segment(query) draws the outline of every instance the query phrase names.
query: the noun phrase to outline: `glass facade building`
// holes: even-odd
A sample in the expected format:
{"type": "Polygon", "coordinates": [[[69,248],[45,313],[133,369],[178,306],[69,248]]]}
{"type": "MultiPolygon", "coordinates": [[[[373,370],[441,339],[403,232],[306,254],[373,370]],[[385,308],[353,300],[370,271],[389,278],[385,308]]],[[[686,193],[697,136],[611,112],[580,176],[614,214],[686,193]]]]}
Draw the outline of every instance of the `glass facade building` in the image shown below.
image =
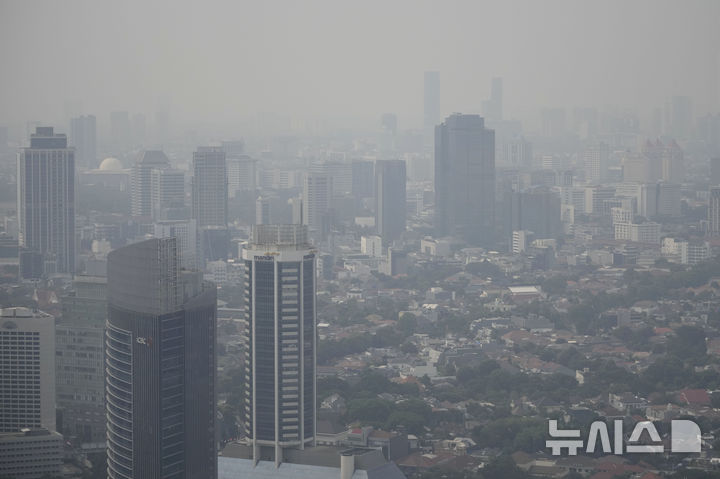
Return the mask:
{"type": "Polygon", "coordinates": [[[108,293],[109,309],[105,343],[108,458],[108,477],[112,479],[156,477],[182,479],[217,477],[217,455],[215,443],[216,401],[215,393],[216,289],[214,284],[202,281],[199,273],[180,270],[176,238],[146,240],[115,250],[108,255],[108,293]]]}
{"type": "Polygon", "coordinates": [[[316,351],[315,268],[316,254],[308,242],[306,225],[258,225],[254,228],[252,241],[244,253],[246,272],[246,345],[247,384],[245,389],[247,417],[245,425],[245,434],[253,440],[254,461],[274,459],[276,463],[282,462],[283,448],[302,448],[315,442],[316,420],[315,414],[316,392],[316,351]]]}

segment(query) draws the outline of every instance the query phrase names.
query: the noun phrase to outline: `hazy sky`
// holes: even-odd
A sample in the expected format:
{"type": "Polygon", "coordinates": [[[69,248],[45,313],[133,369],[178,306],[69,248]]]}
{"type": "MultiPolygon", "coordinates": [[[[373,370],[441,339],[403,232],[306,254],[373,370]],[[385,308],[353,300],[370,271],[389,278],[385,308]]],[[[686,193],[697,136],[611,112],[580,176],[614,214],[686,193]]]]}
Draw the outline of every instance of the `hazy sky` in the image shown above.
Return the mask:
{"type": "Polygon", "coordinates": [[[424,70],[440,70],[443,113],[476,111],[489,93],[491,76],[504,77],[506,116],[521,116],[547,105],[627,106],[648,111],[676,93],[693,96],[696,113],[718,109],[720,54],[720,0],[504,1],[332,0],[292,1],[0,1],[0,58],[3,72],[0,91],[0,122],[61,119],[66,100],[81,100],[85,113],[95,113],[103,121],[111,110],[143,111],[151,117],[162,98],[168,98],[173,118],[223,121],[268,112],[304,117],[359,117],[376,119],[385,111],[399,113],[401,127],[420,126],[422,119],[422,83],[424,70]]]}

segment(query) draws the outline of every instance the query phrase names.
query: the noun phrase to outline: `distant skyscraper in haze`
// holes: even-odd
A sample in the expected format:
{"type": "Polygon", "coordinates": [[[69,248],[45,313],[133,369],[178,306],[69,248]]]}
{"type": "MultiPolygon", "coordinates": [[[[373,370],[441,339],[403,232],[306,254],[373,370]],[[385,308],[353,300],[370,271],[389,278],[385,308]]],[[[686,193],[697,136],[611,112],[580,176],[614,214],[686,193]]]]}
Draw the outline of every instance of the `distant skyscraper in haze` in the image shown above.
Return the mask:
{"type": "Polygon", "coordinates": [[[19,246],[24,250],[41,254],[45,274],[60,273],[73,273],[75,268],[75,149],[67,147],[66,134],[55,134],[52,127],[37,127],[36,133],[31,136],[30,147],[22,148],[18,154],[17,163],[17,195],[19,234],[19,246]]]}
{"type": "Polygon", "coordinates": [[[155,150],[148,150],[141,153],[131,171],[131,211],[133,216],[157,216],[162,209],[182,205],[184,201],[184,173],[171,167],[169,160],[163,151],[155,150]]]}
{"type": "Polygon", "coordinates": [[[423,126],[431,131],[441,121],[440,100],[440,75],[438,71],[426,71],[424,74],[424,121],[423,126]]]}
{"type": "Polygon", "coordinates": [[[397,115],[393,113],[386,113],[381,116],[381,126],[384,131],[392,135],[396,135],[398,126],[397,121],[397,115]]]}
{"type": "Polygon", "coordinates": [[[271,211],[272,211],[270,198],[261,196],[257,198],[255,203],[256,207],[255,224],[259,225],[272,223],[271,218],[271,211]]]}
{"type": "Polygon", "coordinates": [[[584,164],[586,179],[587,181],[597,183],[607,179],[609,163],[609,157],[610,153],[608,144],[604,142],[592,144],[586,147],[584,153],[584,164]]]}
{"type": "Polygon", "coordinates": [[[495,142],[494,131],[485,128],[484,119],[477,115],[453,114],[435,128],[435,223],[437,236],[453,235],[465,240],[469,245],[493,247],[493,237],[495,205],[495,142]]]}
{"type": "Polygon", "coordinates": [[[194,174],[192,182],[192,212],[199,228],[209,226],[218,227],[227,227],[228,217],[228,185],[226,159],[226,153],[222,148],[214,147],[198,147],[197,151],[193,153],[193,168],[194,174]]]}
{"type": "Polygon", "coordinates": [[[228,193],[231,198],[236,196],[241,193],[247,192],[254,198],[257,185],[256,177],[257,167],[257,160],[254,159],[247,155],[242,155],[238,157],[227,157],[228,193]]]}
{"type": "Polygon", "coordinates": [[[714,186],[710,188],[708,211],[709,234],[712,236],[720,236],[720,186],[714,186]]]}
{"type": "Polygon", "coordinates": [[[203,282],[200,273],[180,269],[176,238],[155,238],[126,246],[113,251],[108,255],[108,315],[105,350],[108,464],[107,472],[110,479],[127,478],[217,478],[217,457],[215,441],[216,399],[215,395],[216,289],[215,284],[203,282]]]}
{"type": "Polygon", "coordinates": [[[245,387],[247,416],[244,433],[253,441],[254,459],[271,456],[278,465],[283,461],[283,448],[303,448],[308,445],[314,445],[316,430],[316,255],[307,239],[307,227],[303,225],[259,225],[254,227],[250,243],[243,253],[246,275],[246,374],[247,382],[245,387]]]}
{"type": "Polygon", "coordinates": [[[359,199],[372,197],[374,193],[374,166],[372,161],[364,160],[353,160],[351,164],[352,186],[352,194],[354,197],[359,199]]]}
{"type": "Polygon", "coordinates": [[[505,165],[510,167],[528,169],[532,168],[533,155],[532,144],[529,140],[522,137],[508,141],[505,145],[504,149],[505,165]]]}
{"type": "Polygon", "coordinates": [[[330,214],[333,188],[331,176],[316,174],[307,174],[305,178],[302,201],[303,213],[303,224],[307,225],[311,235],[316,239],[325,237],[330,227],[330,214]]]}
{"type": "Polygon", "coordinates": [[[4,126],[0,126],[0,155],[3,155],[7,153],[8,149],[8,128],[4,126]]]}
{"type": "Polygon", "coordinates": [[[75,147],[75,162],[77,168],[89,169],[93,169],[97,167],[96,130],[96,118],[92,114],[71,119],[71,129],[69,141],[70,145],[75,147]]]}
{"type": "Polygon", "coordinates": [[[710,184],[713,186],[720,186],[720,157],[710,158],[710,184]]]}
{"type": "Polygon", "coordinates": [[[483,102],[483,113],[487,121],[501,121],[503,118],[503,83],[502,78],[495,77],[492,79],[491,90],[491,94],[489,99],[483,102]]]}
{"type": "Polygon", "coordinates": [[[404,160],[378,160],[375,164],[375,185],[376,198],[375,209],[375,219],[377,233],[381,236],[384,244],[390,244],[395,240],[399,239],[406,228],[407,205],[406,198],[406,165],[404,160]]]}

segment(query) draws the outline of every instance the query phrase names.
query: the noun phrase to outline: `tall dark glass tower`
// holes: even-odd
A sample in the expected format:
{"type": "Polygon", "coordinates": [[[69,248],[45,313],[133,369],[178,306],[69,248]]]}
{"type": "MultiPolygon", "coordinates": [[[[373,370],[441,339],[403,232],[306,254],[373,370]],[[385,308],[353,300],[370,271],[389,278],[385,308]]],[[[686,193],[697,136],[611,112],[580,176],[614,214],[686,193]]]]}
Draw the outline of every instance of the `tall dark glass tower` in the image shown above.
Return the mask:
{"type": "Polygon", "coordinates": [[[67,147],[67,137],[63,134],[55,134],[53,127],[36,127],[36,133],[31,135],[30,147],[21,149],[17,158],[17,197],[19,232],[19,245],[23,249],[40,255],[43,264],[42,269],[45,274],[62,273],[73,273],[75,268],[75,149],[67,147]]]}
{"type": "Polygon", "coordinates": [[[316,423],[315,405],[316,401],[316,315],[315,252],[308,242],[306,225],[256,225],[253,230],[252,241],[244,252],[246,270],[247,368],[246,401],[248,413],[245,426],[246,435],[252,439],[254,460],[275,460],[276,464],[281,464],[284,448],[302,448],[315,443],[316,423]]]}
{"type": "Polygon", "coordinates": [[[217,477],[217,458],[215,440],[216,399],[215,395],[216,287],[211,283],[203,282],[200,273],[180,270],[176,238],[146,240],[112,251],[108,256],[108,317],[105,348],[108,457],[108,477],[112,479],[166,478],[179,479],[212,479],[217,477]]]}
{"type": "Polygon", "coordinates": [[[453,114],[435,128],[435,221],[436,231],[439,236],[456,236],[473,246],[492,247],[495,209],[495,132],[485,127],[483,118],[477,115],[453,114]]]}
{"type": "Polygon", "coordinates": [[[383,244],[390,244],[395,240],[399,239],[406,228],[407,205],[406,198],[406,165],[404,160],[378,160],[375,165],[375,191],[376,199],[375,210],[377,234],[381,236],[383,244]]]}

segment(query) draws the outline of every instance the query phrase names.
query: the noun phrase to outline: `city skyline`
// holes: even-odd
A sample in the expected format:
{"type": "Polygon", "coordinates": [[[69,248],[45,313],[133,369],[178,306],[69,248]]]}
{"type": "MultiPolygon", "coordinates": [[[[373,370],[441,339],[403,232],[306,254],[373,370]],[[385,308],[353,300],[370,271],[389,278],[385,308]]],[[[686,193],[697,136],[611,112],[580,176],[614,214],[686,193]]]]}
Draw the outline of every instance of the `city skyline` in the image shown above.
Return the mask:
{"type": "Polygon", "coordinates": [[[169,112],[174,121],[232,122],[264,112],[299,118],[362,118],[365,125],[385,111],[397,112],[401,129],[422,127],[422,71],[441,72],[441,117],[457,111],[479,113],[495,76],[504,78],[504,117],[526,119],[540,108],[553,105],[634,108],[650,123],[653,108],[663,105],[673,96],[688,95],[700,115],[717,108],[720,97],[720,40],[711,20],[719,16],[720,5],[710,0],[685,3],[657,1],[583,3],[561,0],[551,2],[552,9],[532,1],[431,3],[403,1],[384,6],[384,15],[378,18],[367,4],[342,7],[326,0],[317,0],[306,10],[298,5],[216,2],[214,7],[189,6],[174,10],[173,23],[163,20],[169,3],[158,2],[148,8],[144,3],[65,2],[62,6],[47,2],[3,2],[4,20],[31,18],[39,25],[37,40],[9,49],[22,21],[3,23],[0,52],[15,75],[6,80],[8,88],[18,91],[14,78],[23,78],[26,94],[8,96],[9,89],[0,91],[0,99],[5,106],[0,122],[19,122],[36,119],[58,124],[69,101],[104,121],[108,112],[121,110],[140,111],[155,123],[159,111],[169,112]],[[51,40],[57,47],[73,49],[74,56],[47,59],[52,68],[62,58],[62,70],[86,72],[81,76],[63,74],[54,80],[65,92],[65,98],[52,97],[34,72],[33,64],[21,60],[41,50],[53,28],[42,28],[51,19],[72,26],[51,40]],[[240,59],[240,90],[233,74],[205,75],[229,56],[240,59]],[[417,21],[404,25],[407,34],[397,38],[392,27],[409,12],[417,21]],[[282,35],[256,29],[269,20],[284,27],[282,35]],[[373,39],[357,30],[369,22],[375,25],[373,39]],[[680,35],[667,35],[679,24],[695,25],[680,35]],[[232,28],[237,14],[250,19],[242,29],[232,28]],[[125,35],[132,28],[152,33],[146,38],[125,35]],[[603,88],[585,88],[596,78],[603,78],[603,88]],[[115,94],[107,98],[95,84],[110,88],[115,94]],[[251,38],[260,38],[266,49],[257,51],[251,38]],[[90,35],[94,42],[80,43],[77,35],[90,35]],[[181,32],[198,29],[205,33],[186,37],[181,32]],[[309,15],[310,10],[326,11],[326,18],[309,15]],[[476,18],[494,18],[477,29],[476,18]],[[321,59],[333,57],[338,63],[331,68],[321,59]],[[395,62],[400,51],[405,57],[401,69],[395,62]],[[391,72],[389,76],[374,75],[375,70],[391,72]],[[623,71],[624,75],[605,75],[609,71],[623,71]],[[288,82],[284,74],[299,71],[288,82]],[[197,89],[202,83],[212,87],[206,91],[197,89]],[[106,12],[114,22],[102,21],[106,12]],[[495,42],[497,49],[483,48],[495,42]],[[124,55],[130,49],[136,49],[134,55],[124,55]],[[90,61],[96,68],[83,68],[90,61]],[[674,67],[666,68],[668,57],[674,67]],[[225,15],[208,15],[221,10],[225,15]]]}

